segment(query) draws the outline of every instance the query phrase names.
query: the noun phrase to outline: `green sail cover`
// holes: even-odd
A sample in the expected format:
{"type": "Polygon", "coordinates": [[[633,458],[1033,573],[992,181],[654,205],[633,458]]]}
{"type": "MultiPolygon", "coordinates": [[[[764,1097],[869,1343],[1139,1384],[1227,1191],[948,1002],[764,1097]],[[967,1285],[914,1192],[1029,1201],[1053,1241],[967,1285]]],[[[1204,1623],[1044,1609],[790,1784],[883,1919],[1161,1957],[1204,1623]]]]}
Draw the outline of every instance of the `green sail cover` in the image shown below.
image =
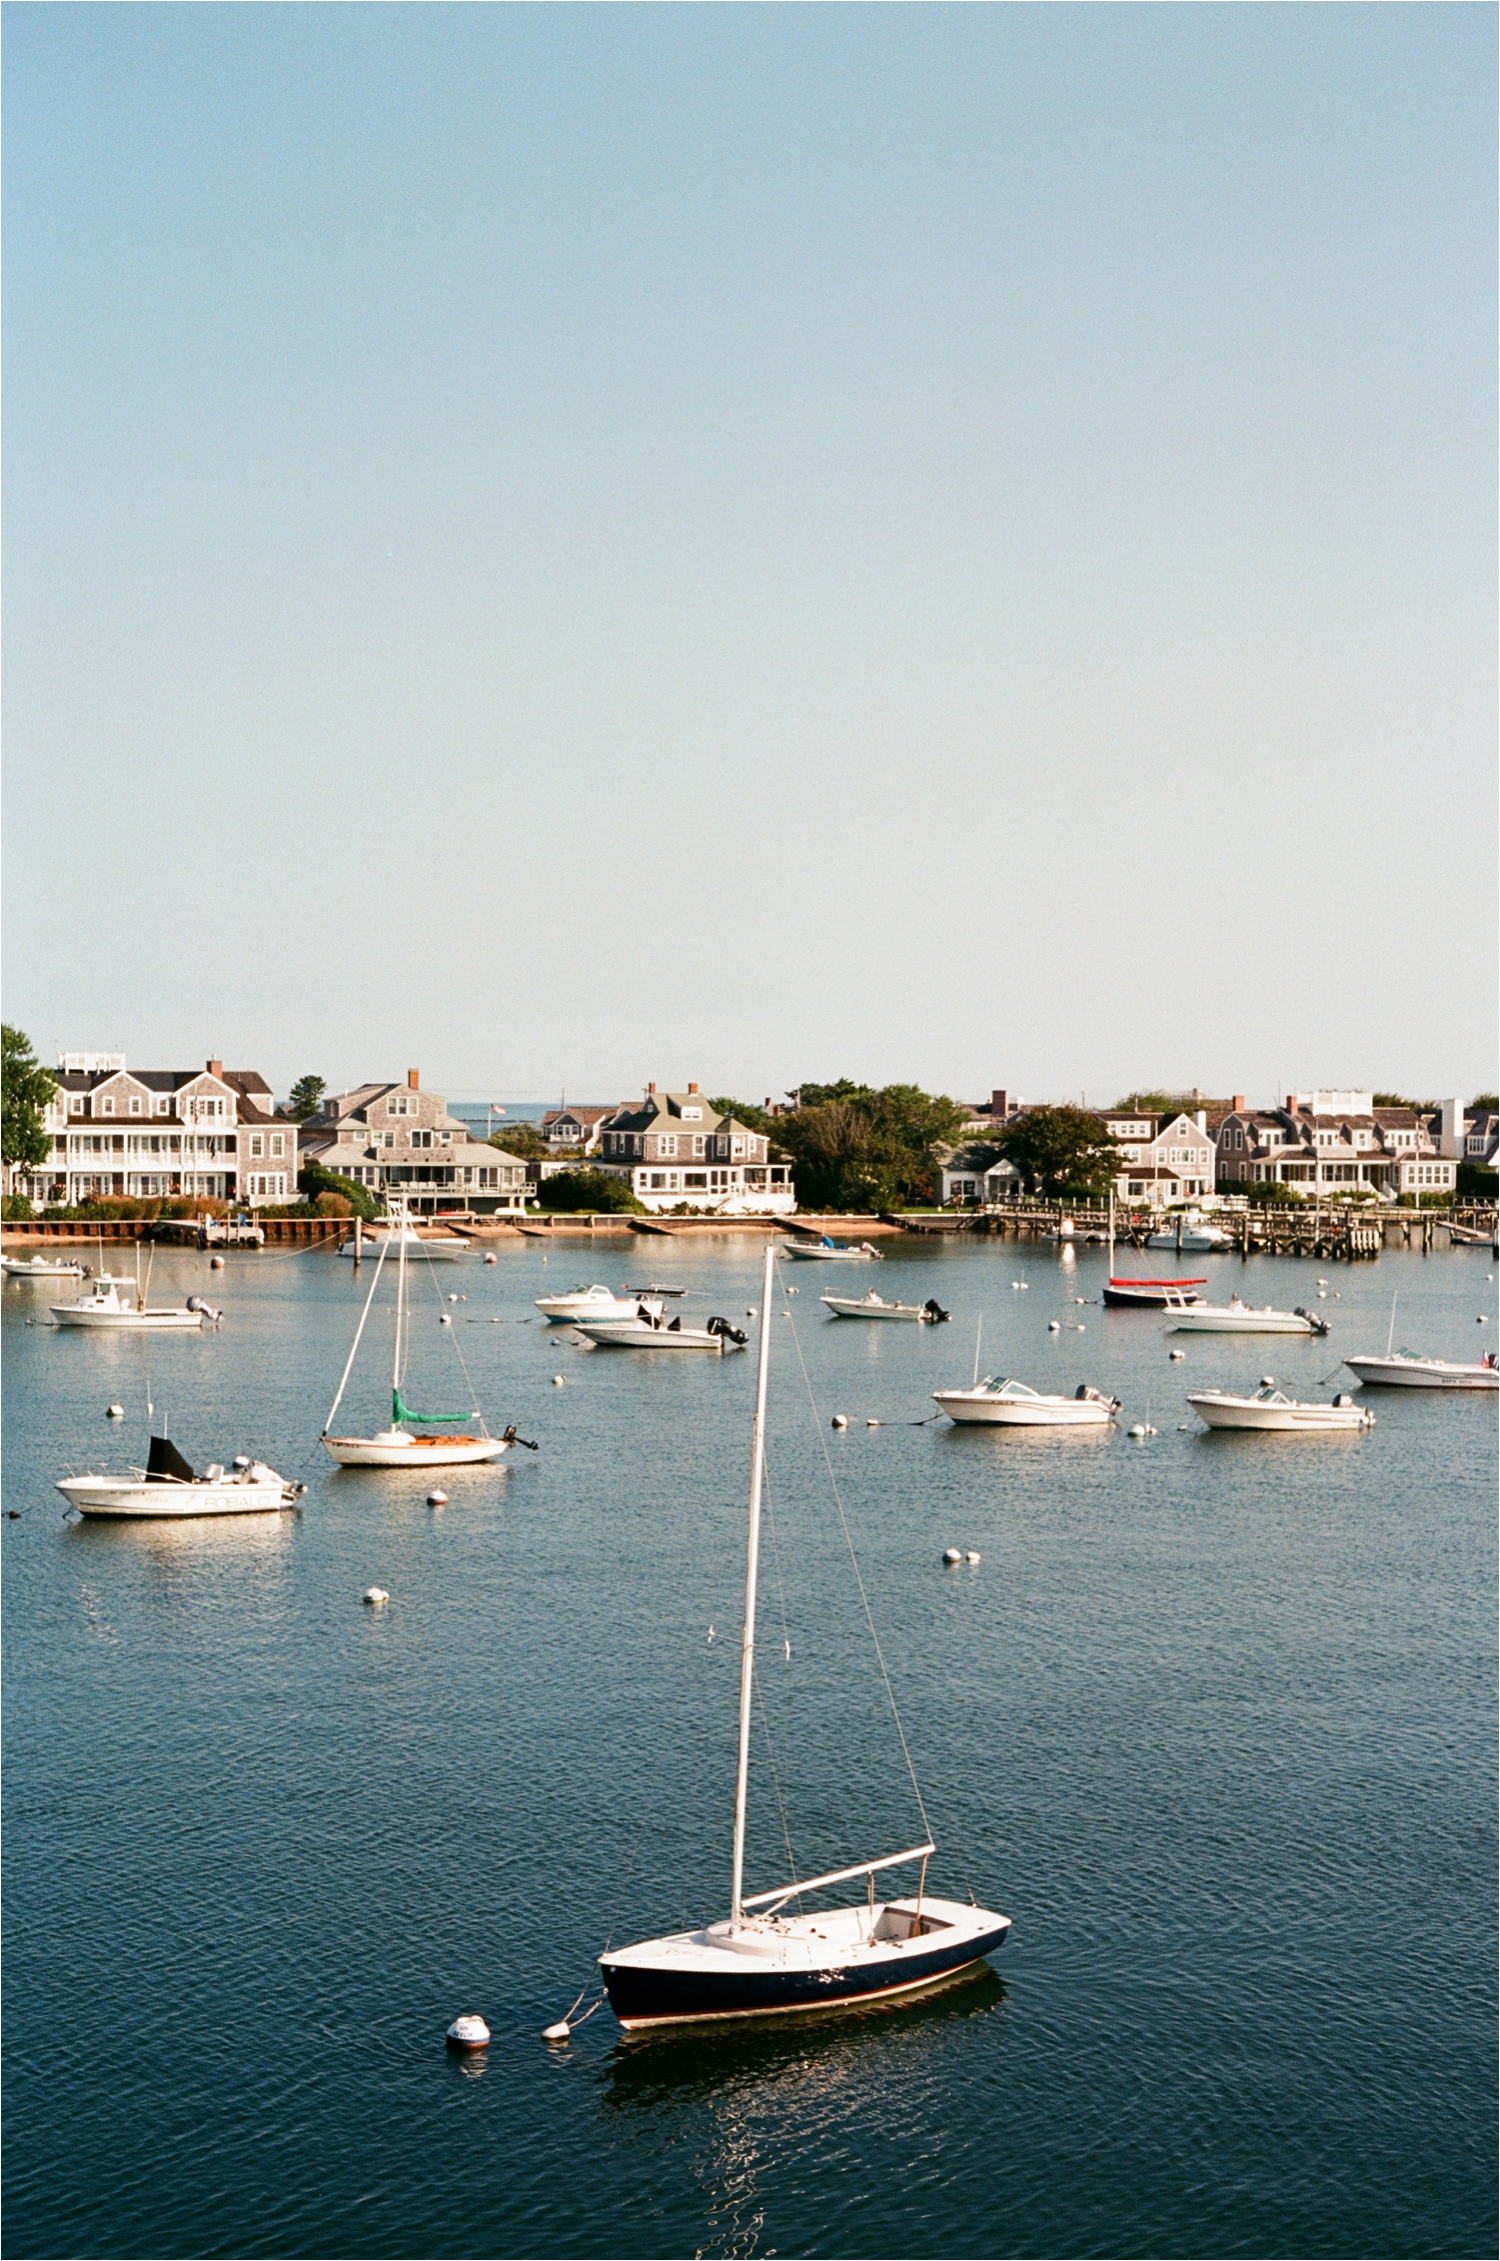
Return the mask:
{"type": "Polygon", "coordinates": [[[405,1406],[398,1388],[393,1390],[393,1424],[399,1424],[405,1421],[432,1422],[441,1421],[467,1421],[478,1417],[473,1413],[448,1413],[432,1414],[419,1412],[405,1406]]]}

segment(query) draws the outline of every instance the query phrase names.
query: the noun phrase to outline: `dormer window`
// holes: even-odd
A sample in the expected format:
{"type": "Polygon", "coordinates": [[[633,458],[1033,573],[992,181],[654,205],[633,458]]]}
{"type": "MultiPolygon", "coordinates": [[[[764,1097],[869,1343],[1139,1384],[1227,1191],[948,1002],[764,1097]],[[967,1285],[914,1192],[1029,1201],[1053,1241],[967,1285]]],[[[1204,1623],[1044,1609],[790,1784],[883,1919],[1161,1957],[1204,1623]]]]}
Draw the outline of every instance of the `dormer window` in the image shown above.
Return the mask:
{"type": "Polygon", "coordinates": [[[684,1106],[681,1111],[682,1120],[697,1122],[703,1120],[703,1113],[701,1107],[689,1106],[684,1106]]]}
{"type": "Polygon", "coordinates": [[[70,1113],[75,1116],[81,1116],[83,1112],[83,1100],[81,1096],[75,1094],[70,1097],[70,1113]]]}

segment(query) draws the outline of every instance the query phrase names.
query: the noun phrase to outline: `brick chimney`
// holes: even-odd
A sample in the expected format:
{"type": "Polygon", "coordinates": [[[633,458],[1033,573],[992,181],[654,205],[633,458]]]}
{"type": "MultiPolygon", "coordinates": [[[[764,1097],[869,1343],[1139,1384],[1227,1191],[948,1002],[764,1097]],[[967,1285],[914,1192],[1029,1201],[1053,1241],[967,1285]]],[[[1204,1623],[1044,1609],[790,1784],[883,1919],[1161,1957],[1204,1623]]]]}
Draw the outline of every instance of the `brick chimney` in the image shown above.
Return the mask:
{"type": "Polygon", "coordinates": [[[1288,1094],[1286,1101],[1286,1112],[1293,1115],[1298,1114],[1298,1100],[1296,1094],[1288,1094]]]}
{"type": "Polygon", "coordinates": [[[655,1096],[657,1089],[656,1082],[650,1081],[647,1087],[648,1096],[655,1096]]]}
{"type": "Polygon", "coordinates": [[[1245,1095],[1234,1095],[1232,1099],[1232,1111],[1236,1113],[1245,1113],[1246,1103],[1245,1095]]]}
{"type": "Polygon", "coordinates": [[[690,1082],[688,1086],[688,1096],[699,1096],[699,1086],[697,1082],[690,1082]]]}
{"type": "Polygon", "coordinates": [[[210,1058],[206,1063],[206,1070],[213,1077],[222,1079],[223,1073],[223,1060],[210,1058]]]}
{"type": "Polygon", "coordinates": [[[407,1069],[407,1088],[412,1091],[417,1091],[420,1086],[420,1077],[418,1069],[407,1069]]]}
{"type": "Polygon", "coordinates": [[[1005,1118],[1009,1111],[1009,1096],[1007,1091],[1002,1089],[992,1089],[989,1113],[992,1117],[1005,1118]]]}

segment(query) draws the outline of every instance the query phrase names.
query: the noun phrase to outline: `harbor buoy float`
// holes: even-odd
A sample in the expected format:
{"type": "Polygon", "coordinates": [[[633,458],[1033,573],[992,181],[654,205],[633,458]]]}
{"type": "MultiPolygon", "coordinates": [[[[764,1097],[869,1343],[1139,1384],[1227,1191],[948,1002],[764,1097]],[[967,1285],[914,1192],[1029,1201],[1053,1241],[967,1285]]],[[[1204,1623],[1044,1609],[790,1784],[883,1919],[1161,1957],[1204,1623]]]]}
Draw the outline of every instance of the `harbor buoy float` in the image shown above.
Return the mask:
{"type": "Polygon", "coordinates": [[[865,1425],[870,1428],[875,1428],[880,1425],[879,1420],[872,1418],[867,1418],[865,1425]]]}
{"type": "Polygon", "coordinates": [[[1179,1362],[1184,1359],[1185,1353],[1179,1349],[1175,1349],[1169,1352],[1169,1362],[1179,1362]]]}
{"type": "Polygon", "coordinates": [[[942,1559],[945,1564],[951,1566],[959,1564],[963,1558],[959,1549],[950,1547],[944,1551],[942,1559]]]}
{"type": "Polygon", "coordinates": [[[106,1417],[111,1420],[124,1420],[124,1408],[119,1402],[111,1402],[106,1409],[106,1417]]]}
{"type": "Polygon", "coordinates": [[[453,1322],[451,1314],[445,1312],[440,1315],[440,1324],[446,1326],[451,1326],[453,1322]]]}
{"type": "Polygon", "coordinates": [[[390,1598],[388,1591],[377,1586],[372,1586],[363,1593],[362,1600],[365,1605],[376,1607],[384,1606],[390,1598]]]}
{"type": "Polygon", "coordinates": [[[210,1269],[225,1269],[225,1258],[221,1255],[214,1255],[210,1257],[210,1269]]]}
{"type": "Polygon", "coordinates": [[[438,1508],[448,1505],[448,1495],[439,1489],[427,1494],[426,1504],[431,1508],[438,1508]]]}
{"type": "Polygon", "coordinates": [[[1060,1330],[1060,1322],[1054,1320],[1048,1323],[1048,1331],[1056,1332],[1060,1330]]]}
{"type": "Polygon", "coordinates": [[[543,2029],[542,2038],[550,2043],[563,2043],[569,2040],[572,2028],[566,2020],[561,2020],[543,2029]]]}
{"type": "Polygon", "coordinates": [[[467,2014],[457,2017],[447,2032],[446,2038],[449,2048],[461,2051],[472,2051],[482,2049],[490,2042],[490,2030],[484,2020],[476,2015],[467,2014]]]}
{"type": "Polygon", "coordinates": [[[980,1563],[981,1557],[979,1551],[967,1550],[965,1556],[965,1562],[971,1565],[976,1565],[980,1563]]]}
{"type": "Polygon", "coordinates": [[[488,1265],[496,1264],[497,1258],[494,1252],[488,1252],[484,1258],[484,1263],[488,1265]]]}
{"type": "Polygon", "coordinates": [[[561,1374],[555,1374],[552,1378],[553,1386],[563,1386],[565,1381],[565,1376],[561,1374]]]}
{"type": "Polygon", "coordinates": [[[840,1413],[832,1417],[831,1427],[836,1430],[845,1430],[848,1426],[848,1419],[840,1413]]]}
{"type": "Polygon", "coordinates": [[[1148,1433],[1145,1425],[1137,1423],[1131,1426],[1127,1433],[1131,1439],[1143,1439],[1148,1433]]]}

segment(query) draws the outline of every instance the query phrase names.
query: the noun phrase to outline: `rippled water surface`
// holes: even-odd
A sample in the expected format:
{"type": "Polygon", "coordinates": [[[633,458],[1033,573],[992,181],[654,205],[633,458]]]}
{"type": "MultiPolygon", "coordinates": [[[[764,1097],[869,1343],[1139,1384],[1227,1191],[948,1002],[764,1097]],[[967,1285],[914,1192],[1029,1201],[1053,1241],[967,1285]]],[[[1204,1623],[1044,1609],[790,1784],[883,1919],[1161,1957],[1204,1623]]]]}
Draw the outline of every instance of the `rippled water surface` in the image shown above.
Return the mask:
{"type": "MultiPolygon", "coordinates": [[[[1014,1937],[986,1974],[899,2009],[625,2041],[604,2008],[559,2052],[538,2038],[588,1981],[601,1946],[722,1914],[727,1897],[737,1632],[754,1359],[593,1352],[534,1318],[532,1297],[580,1281],[680,1281],[697,1316],[758,1303],[758,1243],[725,1237],[689,1247],[614,1238],[591,1253],[516,1242],[422,1286],[409,1397],[450,1411],[464,1400],[455,1346],[490,1417],[541,1441],[499,1472],[445,1471],[446,1510],[425,1507],[429,1479],[332,1469],[315,1447],[366,1282],[332,1255],[157,1256],[153,1287],[224,1302],[218,1334],[121,1341],[31,1327],[44,1287],[3,1290],[8,1472],[5,1571],[7,2250],[11,2255],[1471,2255],[1494,2246],[1494,1400],[1383,1391],[1373,1433],[1312,1439],[1205,1434],[1183,1392],[1269,1373],[1308,1395],[1347,1350],[1383,1348],[1397,1288],[1397,1342],[1455,1357],[1494,1342],[1497,1291],[1484,1250],[1326,1268],[1329,1341],[1186,1337],[1173,1365],[1158,1317],[1098,1307],[1103,1257],[985,1242],[903,1244],[874,1275],[884,1292],[948,1304],[955,1323],[933,1330],[827,1321],[817,1305],[833,1267],[783,1266],[795,1320],[777,1319],[750,1876],[804,1873],[913,1843],[920,1831],[822,1457],[830,1453],[941,1852],[929,1885],[1011,1914],[1014,1937]],[[297,1515],[176,1527],[64,1523],[56,1475],[143,1454],[148,1394],[198,1464],[250,1448],[311,1487],[297,1515]],[[982,1367],[1055,1388],[1093,1380],[1126,1400],[1119,1431],[1031,1436],[924,1426],[931,1388],[969,1380],[982,1311],[982,1367]],[[495,2035],[482,2063],[450,2060],[443,2030],[473,2008],[495,2035]],[[983,1560],[945,1571],[950,1543],[983,1560]]],[[[1256,1301],[1316,1298],[1316,1266],[1219,1258],[1197,1267],[1256,1301]]],[[[383,1413],[378,1355],[355,1382],[354,1418],[383,1413]]]]}

